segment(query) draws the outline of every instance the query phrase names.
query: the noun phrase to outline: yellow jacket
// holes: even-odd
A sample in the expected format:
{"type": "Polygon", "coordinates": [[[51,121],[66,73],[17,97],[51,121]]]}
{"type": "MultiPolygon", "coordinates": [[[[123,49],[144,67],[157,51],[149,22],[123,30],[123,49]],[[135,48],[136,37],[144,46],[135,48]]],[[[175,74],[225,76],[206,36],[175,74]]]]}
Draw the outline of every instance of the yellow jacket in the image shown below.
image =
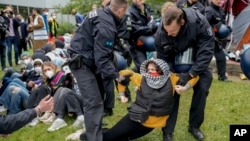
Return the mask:
{"type": "MultiPolygon", "coordinates": [[[[149,116],[148,120],[143,123],[142,124],[147,127],[154,128],[160,128],[165,126],[166,124],[167,118],[168,120],[169,115],[165,115],[167,116],[149,116]]],[[[130,82],[139,88],[140,88],[141,83],[142,79],[142,75],[138,73],[136,73],[131,70],[123,70],[118,73],[123,76],[127,75],[131,75],[129,79],[130,79],[130,82]]],[[[171,79],[171,81],[173,89],[173,95],[175,94],[175,90],[174,88],[177,83],[179,79],[179,77],[176,73],[172,73],[169,78],[171,79]]],[[[197,76],[188,81],[188,84],[192,87],[198,82],[199,78],[199,76],[197,76]]],[[[117,85],[118,91],[119,93],[123,93],[125,92],[126,86],[122,85],[118,83],[118,87],[117,85]]]]}

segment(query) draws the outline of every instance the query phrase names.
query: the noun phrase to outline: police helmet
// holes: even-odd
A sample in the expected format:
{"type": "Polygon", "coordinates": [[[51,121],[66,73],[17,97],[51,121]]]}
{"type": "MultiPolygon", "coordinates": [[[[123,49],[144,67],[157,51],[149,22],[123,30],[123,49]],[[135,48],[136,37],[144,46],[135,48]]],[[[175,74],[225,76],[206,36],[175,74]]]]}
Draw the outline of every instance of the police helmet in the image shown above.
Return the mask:
{"type": "Polygon", "coordinates": [[[217,32],[215,32],[215,36],[219,39],[223,39],[227,38],[230,33],[230,30],[227,25],[223,24],[221,24],[217,32]]]}
{"type": "Polygon", "coordinates": [[[114,65],[118,71],[126,69],[127,65],[127,61],[126,60],[119,52],[115,51],[113,52],[114,56],[113,61],[114,65]]]}
{"type": "Polygon", "coordinates": [[[144,50],[149,51],[155,51],[155,40],[154,36],[140,36],[138,40],[137,41],[137,47],[143,48],[144,50]]]}
{"type": "Polygon", "coordinates": [[[240,62],[241,68],[243,72],[248,79],[250,79],[250,57],[249,59],[250,53],[250,48],[246,49],[242,54],[241,57],[241,61],[240,62]]]}

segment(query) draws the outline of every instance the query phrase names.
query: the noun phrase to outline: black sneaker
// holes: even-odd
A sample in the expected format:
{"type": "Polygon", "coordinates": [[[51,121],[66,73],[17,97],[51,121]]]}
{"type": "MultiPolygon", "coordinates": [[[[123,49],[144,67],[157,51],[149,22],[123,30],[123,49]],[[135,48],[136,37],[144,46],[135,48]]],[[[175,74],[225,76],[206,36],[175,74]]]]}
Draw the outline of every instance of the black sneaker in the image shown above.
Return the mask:
{"type": "Polygon", "coordinates": [[[203,141],[205,137],[201,130],[198,128],[192,127],[188,127],[188,130],[197,140],[202,141],[203,141]]]}
{"type": "Polygon", "coordinates": [[[82,133],[80,136],[80,141],[87,141],[87,137],[85,133],[82,133]]]}
{"type": "Polygon", "coordinates": [[[112,116],[113,114],[113,109],[111,108],[108,108],[104,109],[104,114],[103,115],[104,117],[108,116],[112,116]]]}
{"type": "Polygon", "coordinates": [[[164,135],[163,136],[163,141],[173,141],[173,134],[166,134],[164,135]]]}
{"type": "Polygon", "coordinates": [[[232,82],[232,80],[230,80],[226,77],[218,77],[218,80],[224,82],[232,82]]]}

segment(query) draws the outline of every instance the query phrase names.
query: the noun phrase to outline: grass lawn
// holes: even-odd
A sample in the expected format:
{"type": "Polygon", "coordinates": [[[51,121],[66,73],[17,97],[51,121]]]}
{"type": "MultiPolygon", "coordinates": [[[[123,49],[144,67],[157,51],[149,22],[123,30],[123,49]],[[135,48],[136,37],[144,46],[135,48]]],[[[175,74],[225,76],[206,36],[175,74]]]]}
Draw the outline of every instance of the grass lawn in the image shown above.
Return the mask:
{"type": "MultiPolygon", "coordinates": [[[[206,137],[206,141],[229,141],[229,125],[234,124],[250,124],[249,116],[250,110],[250,103],[249,105],[250,98],[249,94],[250,88],[250,80],[241,81],[237,77],[233,82],[229,83],[220,82],[215,78],[213,81],[207,101],[207,105],[205,113],[205,119],[204,123],[201,128],[204,133],[206,137]]],[[[35,127],[31,127],[27,126],[17,131],[10,135],[6,138],[0,138],[0,141],[61,141],[65,140],[66,136],[71,133],[75,131],[71,126],[74,120],[66,116],[66,121],[69,126],[58,131],[52,133],[48,133],[47,128],[51,125],[46,125],[41,123],[35,127]]],[[[175,129],[175,135],[174,137],[175,141],[196,141],[187,130],[189,109],[191,101],[192,95],[192,90],[187,93],[182,95],[181,97],[179,115],[176,128],[175,129]]],[[[113,125],[127,112],[126,109],[129,104],[122,104],[116,100],[116,105],[114,111],[114,115],[103,119],[108,123],[107,127],[111,127],[113,125]]],[[[156,129],[148,135],[134,141],[162,141],[162,136],[161,129],[156,129]]]]}

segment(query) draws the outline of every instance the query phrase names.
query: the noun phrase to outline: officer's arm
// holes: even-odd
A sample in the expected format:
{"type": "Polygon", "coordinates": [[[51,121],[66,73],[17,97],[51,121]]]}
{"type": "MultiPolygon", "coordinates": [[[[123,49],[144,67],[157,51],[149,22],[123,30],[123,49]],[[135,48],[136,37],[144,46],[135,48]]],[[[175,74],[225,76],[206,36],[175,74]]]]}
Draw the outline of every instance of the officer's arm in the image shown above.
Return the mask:
{"type": "Polygon", "coordinates": [[[205,12],[205,14],[206,18],[210,25],[212,24],[212,22],[213,12],[212,12],[208,9],[206,7],[205,12]]]}
{"type": "Polygon", "coordinates": [[[214,38],[214,34],[211,27],[205,18],[203,19],[202,19],[199,25],[197,23],[197,25],[200,30],[198,34],[197,35],[197,53],[195,54],[196,56],[196,60],[193,65],[191,70],[190,73],[194,76],[198,75],[205,71],[208,67],[213,56],[214,52],[214,43],[215,45],[214,38]]]}
{"type": "Polygon", "coordinates": [[[94,43],[94,53],[95,63],[97,67],[100,71],[103,77],[106,78],[111,78],[115,79],[119,77],[118,71],[116,69],[112,61],[113,53],[113,48],[115,41],[115,31],[111,31],[113,30],[107,27],[97,27],[97,33],[95,37],[94,38],[95,42],[94,43]]]}

